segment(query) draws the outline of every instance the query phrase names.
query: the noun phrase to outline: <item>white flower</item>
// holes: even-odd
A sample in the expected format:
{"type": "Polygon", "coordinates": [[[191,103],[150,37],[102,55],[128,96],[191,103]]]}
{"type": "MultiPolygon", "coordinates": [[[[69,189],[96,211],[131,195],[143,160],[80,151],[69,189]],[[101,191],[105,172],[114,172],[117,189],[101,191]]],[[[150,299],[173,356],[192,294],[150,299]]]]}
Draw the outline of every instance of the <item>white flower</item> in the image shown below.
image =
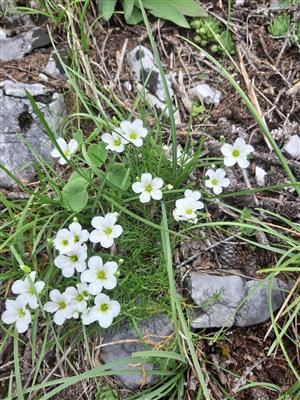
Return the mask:
{"type": "Polygon", "coordinates": [[[89,291],[92,295],[96,295],[100,293],[103,288],[110,290],[116,287],[117,281],[115,274],[118,268],[117,262],[106,262],[104,265],[102,258],[98,256],[94,256],[89,259],[88,264],[88,269],[84,271],[81,275],[81,282],[89,282],[89,291]]]}
{"type": "Polygon", "coordinates": [[[86,268],[87,250],[87,246],[78,244],[73,246],[73,247],[67,254],[57,256],[54,261],[55,266],[61,269],[64,277],[70,277],[74,274],[75,270],[82,273],[86,268]]]}
{"type": "Polygon", "coordinates": [[[89,297],[89,293],[88,286],[86,283],[78,283],[77,285],[76,283],[76,288],[74,287],[67,287],[65,291],[65,293],[69,294],[71,297],[71,301],[73,309],[73,318],[77,318],[79,317],[79,313],[83,313],[87,308],[87,301],[89,297]]]}
{"type": "Polygon", "coordinates": [[[152,197],[155,200],[160,200],[162,197],[162,191],[160,190],[163,186],[164,182],[161,178],[153,178],[152,180],[152,175],[149,173],[143,173],[141,176],[141,180],[142,181],[133,183],[132,188],[132,190],[136,193],[141,193],[139,197],[140,201],[143,203],[151,202],[150,201],[152,197]]]}
{"type": "Polygon", "coordinates": [[[292,135],[289,139],[287,143],[284,145],[284,149],[291,157],[295,158],[299,158],[300,156],[300,136],[298,135],[292,135]]]}
{"type": "Polygon", "coordinates": [[[267,175],[267,172],[262,168],[258,166],[256,166],[255,169],[255,176],[257,184],[257,185],[262,187],[265,186],[265,175],[267,175]]]}
{"type": "Polygon", "coordinates": [[[2,321],[6,324],[11,324],[15,323],[16,328],[19,333],[23,333],[27,330],[29,325],[31,321],[31,315],[28,309],[26,309],[26,305],[22,299],[18,298],[15,300],[6,300],[5,305],[6,305],[6,309],[3,313],[1,317],[2,321]]]}
{"type": "Polygon", "coordinates": [[[121,122],[120,127],[124,135],[128,142],[132,143],[137,147],[141,147],[143,144],[143,140],[147,135],[147,129],[143,127],[143,123],[141,119],[137,119],[132,122],[128,121],[125,121],[121,122]]]}
{"type": "Polygon", "coordinates": [[[233,145],[225,143],[221,148],[221,151],[224,156],[224,164],[229,167],[233,166],[237,162],[240,167],[243,168],[247,168],[249,165],[249,160],[248,162],[247,157],[251,152],[255,151],[254,150],[253,146],[246,144],[244,139],[242,138],[237,138],[234,143],[233,145]]]}
{"type": "Polygon", "coordinates": [[[111,247],[114,243],[114,239],[118,238],[122,234],[123,230],[122,225],[115,225],[117,219],[118,213],[109,213],[102,217],[94,217],[91,222],[91,224],[95,229],[90,234],[90,241],[94,243],[100,243],[102,247],[107,248],[111,247]]]}
{"type": "Polygon", "coordinates": [[[102,136],[102,140],[106,143],[107,143],[106,149],[119,153],[123,152],[127,141],[124,137],[120,136],[123,134],[119,128],[115,128],[115,132],[114,130],[111,134],[109,133],[104,133],[102,136]]]}
{"type": "Polygon", "coordinates": [[[95,297],[95,306],[91,308],[90,314],[90,318],[94,320],[94,321],[98,321],[99,325],[104,328],[108,328],[112,324],[113,318],[117,316],[120,312],[120,304],[114,300],[110,300],[109,296],[101,293],[95,297]]]}
{"type": "Polygon", "coordinates": [[[205,185],[209,188],[212,188],[214,193],[218,195],[222,192],[222,190],[230,185],[230,181],[229,179],[225,177],[226,173],[223,169],[220,168],[216,170],[210,169],[206,172],[206,175],[210,178],[205,181],[205,185]]]}
{"type": "MultiPolygon", "coordinates": [[[[57,142],[62,152],[68,160],[70,159],[72,154],[75,153],[78,147],[78,143],[75,139],[71,139],[69,143],[67,144],[65,140],[63,138],[59,138],[58,137],[57,142]]],[[[59,162],[62,166],[63,165],[67,163],[65,159],[66,158],[63,158],[58,150],[59,149],[54,148],[51,152],[51,156],[54,158],[59,158],[59,162]]]]}
{"type": "Polygon", "coordinates": [[[60,293],[58,289],[54,289],[50,291],[49,296],[51,300],[44,305],[44,310],[50,313],[54,313],[53,321],[58,325],[62,325],[66,319],[70,319],[73,314],[72,297],[69,293],[63,292],[65,293],[60,293]]]}
{"type": "Polygon", "coordinates": [[[14,282],[11,289],[14,294],[19,294],[18,298],[22,301],[24,305],[28,304],[30,308],[34,309],[38,308],[38,303],[36,293],[39,294],[43,289],[46,284],[42,281],[38,281],[34,283],[36,275],[35,270],[29,274],[32,284],[31,284],[27,276],[24,280],[18,280],[14,282]]]}
{"type": "Polygon", "coordinates": [[[60,254],[64,254],[72,250],[74,243],[73,237],[71,233],[68,229],[65,228],[58,231],[55,238],[53,242],[55,247],[60,253],[60,254]]]}
{"type": "Polygon", "coordinates": [[[74,244],[82,244],[88,240],[89,238],[89,233],[86,229],[82,229],[82,227],[78,222],[74,222],[69,225],[69,231],[70,231],[73,243],[74,244]]]}
{"type": "MultiPolygon", "coordinates": [[[[196,211],[203,208],[204,204],[200,201],[191,196],[180,199],[178,199],[175,204],[176,204],[176,208],[173,212],[174,219],[178,221],[180,220],[189,221],[195,222],[197,219],[196,211]]],[[[199,194],[201,193],[197,192],[195,192],[199,194]]]]}

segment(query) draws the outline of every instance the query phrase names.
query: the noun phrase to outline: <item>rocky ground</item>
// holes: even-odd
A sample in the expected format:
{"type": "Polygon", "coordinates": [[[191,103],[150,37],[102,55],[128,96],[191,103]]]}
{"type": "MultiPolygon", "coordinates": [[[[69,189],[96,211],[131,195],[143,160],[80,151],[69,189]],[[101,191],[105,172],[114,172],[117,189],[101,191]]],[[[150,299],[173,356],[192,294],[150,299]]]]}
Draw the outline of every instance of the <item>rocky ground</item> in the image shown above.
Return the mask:
{"type": "MultiPolygon", "coordinates": [[[[203,364],[203,371],[209,369],[208,384],[215,399],[224,399],[218,382],[237,400],[269,400],[277,398],[272,391],[262,388],[254,388],[238,393],[239,388],[247,381],[268,382],[285,389],[295,382],[280,348],[275,358],[266,356],[274,337],[273,333],[266,335],[270,326],[268,297],[271,287],[273,312],[278,311],[292,285],[283,275],[265,282],[253,294],[253,288],[259,284],[259,269],[272,265],[277,260],[273,253],[263,248],[258,250],[239,239],[235,228],[226,227],[226,231],[211,229],[194,234],[193,239],[178,244],[174,257],[174,267],[178,273],[178,290],[194,308],[190,315],[191,327],[197,332],[204,328],[211,337],[221,327],[228,328],[223,340],[218,342],[198,340],[197,352],[209,362],[209,367],[203,364]],[[216,292],[221,296],[210,302],[216,292]]],[[[54,52],[47,31],[47,20],[36,16],[14,15],[2,17],[0,35],[0,162],[23,183],[34,189],[36,185],[35,157],[43,157],[48,163],[51,145],[26,95],[28,91],[38,103],[49,126],[56,132],[63,128],[66,110],[72,107],[72,96],[64,97],[70,88],[54,52]]],[[[248,174],[243,175],[237,170],[230,176],[231,184],[227,193],[242,191],[253,187],[285,183],[287,179],[277,159],[269,150],[269,144],[262,135],[255,121],[237,93],[227,81],[220,76],[214,65],[190,44],[180,39],[179,35],[192,38],[192,31],[175,28],[171,23],[153,21],[152,28],[165,71],[176,111],[175,116],[179,140],[184,144],[194,101],[203,104],[204,110],[192,117],[192,138],[196,141],[205,136],[205,153],[213,158],[219,155],[221,134],[229,144],[240,136],[256,147],[248,174]],[[260,180],[257,168],[263,168],[265,176],[260,180]]],[[[300,162],[292,138],[300,134],[300,63],[299,48],[272,39],[266,29],[270,16],[279,11],[267,1],[246,1],[233,7],[230,25],[236,47],[233,60],[237,67],[232,73],[266,122],[278,144],[283,150],[295,178],[300,179],[300,162]]],[[[144,75],[140,60],[152,70],[146,93],[147,102],[156,107],[158,111],[164,108],[165,100],[162,85],[143,25],[127,26],[116,16],[109,26],[95,24],[93,46],[88,55],[96,79],[107,90],[112,92],[119,103],[129,111],[135,99],[136,91],[141,90],[144,75]]],[[[104,362],[130,357],[132,353],[146,348],[139,338],[147,336],[146,345],[155,348],[172,336],[174,328],[166,315],[158,315],[139,324],[140,334],[126,322],[104,336],[100,346],[96,339],[95,344],[104,362]]],[[[294,189],[277,189],[246,196],[223,199],[232,207],[261,208],[276,213],[300,224],[299,200],[294,189]]],[[[144,385],[158,382],[153,376],[141,375],[118,375],[121,398],[144,385]]],[[[29,196],[19,188],[21,184],[0,169],[0,189],[11,199],[29,196]]],[[[206,209],[212,220],[229,220],[237,215],[233,209],[211,202],[206,209]]],[[[7,368],[11,367],[10,342],[1,353],[0,390],[7,387],[7,368]]],[[[226,2],[218,1],[213,2],[203,1],[204,6],[222,21],[227,19],[226,2]]],[[[67,43],[63,30],[49,24],[61,52],[67,52],[67,43]]],[[[186,399],[193,399],[197,385],[194,373],[190,369],[186,381],[186,399]]],[[[278,244],[270,234],[256,235],[255,240],[264,245],[278,244]]],[[[71,399],[83,389],[78,385],[55,398],[71,399]]],[[[281,222],[261,213],[261,218],[281,230],[281,222]]],[[[56,364],[55,354],[48,354],[46,375],[56,364]]],[[[296,365],[300,354],[295,354],[291,343],[287,343],[287,350],[296,365]]],[[[95,8],[91,7],[89,17],[91,21],[95,18],[95,8]]],[[[223,64],[230,68],[232,60],[226,59],[223,64]]],[[[198,181],[196,172],[190,179],[198,181]]],[[[150,369],[156,367],[149,363],[145,368],[150,369]]],[[[86,391],[86,396],[93,388],[92,384],[86,391]]]]}

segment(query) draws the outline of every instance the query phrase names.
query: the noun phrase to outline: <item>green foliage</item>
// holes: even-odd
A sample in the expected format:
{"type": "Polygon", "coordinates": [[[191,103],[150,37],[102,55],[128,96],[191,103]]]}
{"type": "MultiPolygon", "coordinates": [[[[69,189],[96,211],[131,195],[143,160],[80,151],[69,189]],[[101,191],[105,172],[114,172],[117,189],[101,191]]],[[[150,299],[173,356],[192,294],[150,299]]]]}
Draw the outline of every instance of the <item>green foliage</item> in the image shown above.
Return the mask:
{"type": "Polygon", "coordinates": [[[100,390],[95,396],[95,400],[117,400],[118,398],[118,394],[116,390],[111,388],[110,386],[102,386],[100,390]]]}
{"type": "Polygon", "coordinates": [[[297,20],[294,34],[293,38],[293,42],[296,44],[300,45],[300,18],[297,19],[299,20],[297,20]]]}
{"type": "MultiPolygon", "coordinates": [[[[156,17],[168,20],[184,28],[189,28],[190,26],[185,16],[191,16],[196,17],[205,16],[206,14],[205,10],[194,0],[186,0],[183,2],[180,0],[143,0],[142,3],[144,8],[151,14],[156,17]]],[[[138,0],[121,0],[125,20],[129,24],[137,24],[143,20],[142,14],[138,0]]],[[[100,15],[104,20],[109,21],[115,11],[117,4],[117,0],[98,0],[100,15]]]]}
{"type": "Polygon", "coordinates": [[[71,175],[68,182],[64,187],[62,191],[62,197],[64,206],[72,211],[78,212],[82,210],[87,205],[88,199],[88,194],[86,190],[88,183],[85,178],[79,176],[77,173],[71,175]]]}
{"type": "Polygon", "coordinates": [[[201,17],[194,20],[191,24],[192,28],[194,28],[196,32],[194,39],[195,43],[200,44],[201,47],[210,47],[210,50],[215,53],[230,54],[234,54],[234,45],[230,31],[223,29],[221,24],[216,18],[212,17],[201,17]]]}
{"type": "Polygon", "coordinates": [[[124,164],[118,163],[113,163],[108,169],[106,176],[107,181],[109,182],[119,189],[124,191],[128,189],[131,183],[130,174],[130,168],[126,168],[124,164]]]}
{"type": "Polygon", "coordinates": [[[283,14],[275,17],[269,25],[268,30],[270,34],[274,37],[285,37],[288,32],[291,22],[291,18],[289,14],[285,13],[283,14]]]}
{"type": "Polygon", "coordinates": [[[88,149],[87,154],[90,160],[95,167],[99,167],[99,166],[103,165],[107,158],[107,151],[105,147],[105,145],[103,142],[99,144],[91,144],[88,149]]]}

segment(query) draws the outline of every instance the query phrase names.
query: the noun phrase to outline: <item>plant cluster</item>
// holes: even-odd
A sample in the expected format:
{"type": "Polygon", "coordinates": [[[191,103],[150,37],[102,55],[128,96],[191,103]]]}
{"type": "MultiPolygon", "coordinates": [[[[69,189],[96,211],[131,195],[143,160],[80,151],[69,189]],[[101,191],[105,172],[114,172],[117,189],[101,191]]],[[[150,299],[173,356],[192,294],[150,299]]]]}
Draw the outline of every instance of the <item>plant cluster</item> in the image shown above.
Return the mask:
{"type": "Polygon", "coordinates": [[[53,245],[59,254],[54,260],[54,265],[61,270],[62,275],[66,278],[72,278],[76,272],[80,281],[74,286],[68,286],[62,294],[57,288],[51,290],[49,294],[50,300],[42,306],[40,296],[45,284],[42,280],[35,282],[36,272],[31,272],[22,280],[15,281],[12,286],[12,292],[19,295],[15,300],[6,300],[6,309],[2,315],[2,321],[7,324],[15,324],[16,329],[20,334],[27,330],[31,321],[31,314],[27,307],[33,310],[37,309],[40,303],[43,310],[52,314],[54,323],[61,326],[67,320],[72,318],[77,319],[81,317],[82,324],[87,325],[97,321],[101,327],[106,328],[110,326],[113,320],[120,312],[120,304],[102,292],[103,289],[110,290],[115,288],[117,284],[118,264],[112,260],[104,263],[100,256],[92,256],[88,259],[87,247],[86,242],[99,243],[106,249],[112,246],[115,238],[119,237],[123,232],[123,228],[116,224],[117,213],[110,213],[102,217],[93,217],[91,224],[95,229],[90,233],[86,230],[76,221],[70,224],[68,229],[64,228],[58,231],[53,241],[53,245]],[[91,302],[95,305],[88,306],[91,302]]]}
{"type": "MultiPolygon", "coordinates": [[[[17,300],[6,300],[6,309],[2,315],[2,321],[7,324],[14,324],[18,332],[22,333],[26,331],[31,321],[31,314],[27,307],[34,310],[40,305],[43,311],[53,314],[54,324],[61,325],[67,320],[80,318],[85,326],[97,321],[102,328],[108,328],[114,319],[120,312],[121,307],[119,303],[103,293],[103,289],[110,290],[117,286],[118,264],[114,261],[103,262],[102,258],[88,249],[88,241],[94,244],[99,244],[105,249],[112,248],[115,240],[123,234],[123,227],[117,223],[118,213],[110,212],[103,216],[94,216],[90,222],[94,229],[90,232],[82,227],[76,218],[67,228],[63,228],[58,231],[54,239],[49,241],[59,253],[54,260],[54,265],[60,270],[63,277],[77,279],[75,286],[69,286],[62,292],[54,287],[49,294],[50,300],[42,306],[40,295],[46,284],[42,281],[35,282],[36,272],[31,272],[25,276],[24,280],[17,280],[12,286],[12,292],[18,295],[17,300]]],[[[143,125],[142,120],[137,119],[132,122],[128,121],[122,121],[119,126],[114,126],[111,133],[106,132],[102,136],[106,149],[114,153],[119,154],[123,152],[126,146],[142,147],[144,139],[148,136],[148,131],[143,125]]],[[[131,185],[132,191],[138,195],[139,200],[143,205],[153,200],[161,200],[165,190],[172,190],[172,185],[165,185],[163,179],[159,177],[154,177],[150,172],[144,172],[138,180],[131,185]]],[[[177,221],[184,221],[196,223],[200,210],[204,208],[200,192],[186,189],[183,198],[176,199],[172,217],[177,221]]],[[[221,148],[225,166],[232,167],[237,163],[242,169],[249,166],[248,156],[253,151],[253,147],[245,143],[244,139],[238,138],[233,145],[225,143],[221,148]]],[[[224,188],[228,187],[230,182],[222,168],[215,169],[207,169],[205,185],[216,194],[220,194],[224,188]]],[[[51,153],[54,158],[58,158],[59,164],[64,164],[70,160],[78,148],[78,143],[74,138],[68,143],[60,137],[57,141],[57,147],[51,153]]],[[[180,159],[186,155],[181,150],[180,159]]]]}
{"type": "MultiPolygon", "coordinates": [[[[121,0],[124,17],[126,22],[133,25],[140,23],[143,19],[143,15],[141,9],[141,5],[152,15],[157,18],[168,20],[184,28],[189,28],[190,26],[185,16],[197,17],[198,16],[205,16],[206,12],[200,4],[194,0],[186,0],[183,2],[180,0],[165,1],[157,0],[121,0]]],[[[100,15],[104,20],[109,21],[112,16],[117,10],[117,0],[112,0],[108,1],[98,0],[100,15]]]]}
{"type": "Polygon", "coordinates": [[[199,44],[203,47],[209,47],[213,53],[230,54],[234,54],[235,52],[231,34],[229,30],[223,29],[221,23],[214,17],[208,16],[210,17],[201,17],[193,20],[191,26],[196,32],[194,39],[195,43],[199,44]]]}
{"type": "MultiPolygon", "coordinates": [[[[276,16],[271,22],[268,27],[269,32],[274,38],[279,39],[285,39],[286,37],[289,33],[291,25],[291,18],[290,14],[286,13],[283,13],[283,14],[276,16]]],[[[290,33],[290,43],[295,45],[300,44],[300,18],[298,18],[295,24],[295,29],[291,32],[290,33]]]]}

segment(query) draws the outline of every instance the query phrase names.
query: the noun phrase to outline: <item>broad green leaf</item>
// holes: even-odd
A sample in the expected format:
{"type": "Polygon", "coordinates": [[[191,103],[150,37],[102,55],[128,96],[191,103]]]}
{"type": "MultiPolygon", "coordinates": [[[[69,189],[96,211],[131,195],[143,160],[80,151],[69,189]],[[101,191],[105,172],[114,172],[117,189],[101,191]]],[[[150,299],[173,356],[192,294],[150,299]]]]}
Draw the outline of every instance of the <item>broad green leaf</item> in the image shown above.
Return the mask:
{"type": "Polygon", "coordinates": [[[106,176],[107,181],[122,190],[127,190],[131,182],[129,174],[130,174],[130,169],[125,167],[123,164],[119,163],[114,163],[116,164],[111,165],[108,170],[106,176]]]}
{"type": "Polygon", "coordinates": [[[64,187],[62,192],[62,196],[65,207],[73,211],[78,212],[82,210],[86,205],[88,201],[88,194],[86,190],[88,183],[84,178],[78,177],[80,178],[74,178],[69,181],[64,187]]]}
{"type": "Polygon", "coordinates": [[[106,161],[107,157],[107,151],[105,147],[106,145],[103,143],[99,143],[101,144],[91,144],[88,149],[87,152],[87,154],[90,160],[93,164],[94,166],[98,167],[100,166],[106,161]]]}
{"type": "Polygon", "coordinates": [[[79,168],[75,171],[74,171],[70,177],[68,182],[70,182],[73,180],[80,178],[84,178],[86,181],[86,188],[88,185],[88,181],[90,181],[92,177],[92,172],[90,169],[86,168],[79,168]]]}
{"type": "Polygon", "coordinates": [[[79,129],[74,133],[73,138],[78,142],[79,146],[82,144],[83,138],[83,133],[81,129],[79,129]]]}
{"type": "Polygon", "coordinates": [[[140,10],[136,8],[134,8],[132,13],[130,17],[126,22],[131,25],[135,25],[143,21],[143,16],[140,10]]]}
{"type": "Polygon", "coordinates": [[[150,13],[155,16],[159,18],[162,18],[170,21],[180,26],[185,28],[189,28],[190,27],[188,22],[182,13],[175,8],[170,2],[158,0],[144,0],[143,3],[144,7],[149,10],[150,13]]]}
{"type": "Polygon", "coordinates": [[[123,0],[123,7],[125,20],[128,21],[130,18],[132,14],[134,6],[135,0],[123,0]]]}
{"type": "Polygon", "coordinates": [[[118,0],[98,0],[98,4],[100,15],[100,17],[107,21],[112,17],[117,1],[118,0]]]}
{"type": "Polygon", "coordinates": [[[173,6],[183,15],[189,16],[192,17],[203,17],[207,16],[206,10],[198,3],[194,0],[172,0],[172,6],[173,6]]]}

